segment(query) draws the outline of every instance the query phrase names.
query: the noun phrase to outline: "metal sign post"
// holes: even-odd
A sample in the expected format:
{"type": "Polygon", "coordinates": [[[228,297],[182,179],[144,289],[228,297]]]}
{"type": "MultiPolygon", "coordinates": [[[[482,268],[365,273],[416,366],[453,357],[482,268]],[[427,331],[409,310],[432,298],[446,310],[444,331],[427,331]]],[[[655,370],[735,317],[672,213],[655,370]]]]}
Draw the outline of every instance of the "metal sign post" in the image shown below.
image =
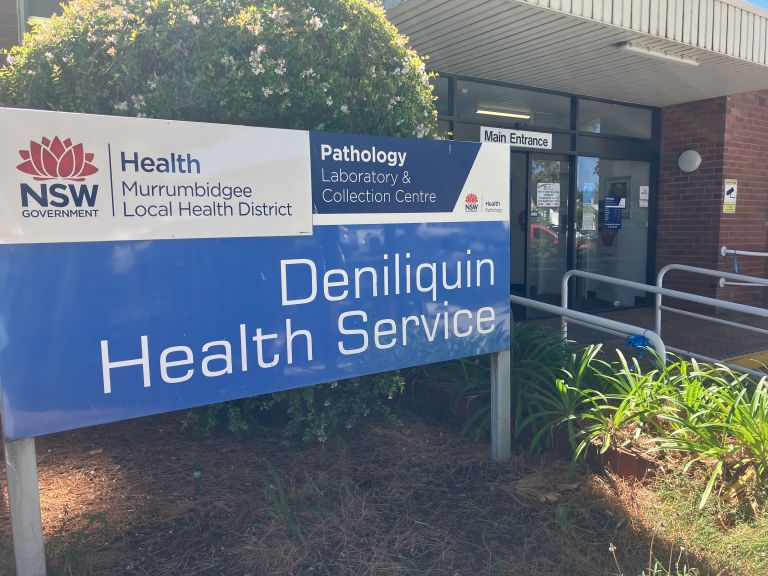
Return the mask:
{"type": "Polygon", "coordinates": [[[506,462],[511,459],[511,379],[510,351],[507,350],[492,354],[491,359],[491,453],[493,461],[506,462]]]}
{"type": "Polygon", "coordinates": [[[12,441],[6,440],[4,444],[5,452],[5,461],[15,560],[17,576],[45,576],[46,570],[36,458],[34,437],[12,441]]]}

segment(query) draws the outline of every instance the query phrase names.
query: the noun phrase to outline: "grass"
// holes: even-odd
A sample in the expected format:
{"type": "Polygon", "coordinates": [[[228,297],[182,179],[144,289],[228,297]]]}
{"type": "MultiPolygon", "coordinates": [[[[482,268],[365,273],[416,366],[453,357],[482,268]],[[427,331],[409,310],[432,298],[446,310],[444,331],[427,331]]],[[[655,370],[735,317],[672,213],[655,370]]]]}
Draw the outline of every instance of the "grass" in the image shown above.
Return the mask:
{"type": "Polygon", "coordinates": [[[647,523],[663,519],[658,528],[660,536],[672,541],[681,543],[688,552],[709,560],[713,573],[756,576],[768,573],[768,516],[762,514],[755,518],[752,514],[724,502],[712,499],[702,511],[698,506],[698,497],[707,480],[704,474],[693,476],[679,472],[658,478],[644,493],[644,505],[636,511],[647,523]]]}

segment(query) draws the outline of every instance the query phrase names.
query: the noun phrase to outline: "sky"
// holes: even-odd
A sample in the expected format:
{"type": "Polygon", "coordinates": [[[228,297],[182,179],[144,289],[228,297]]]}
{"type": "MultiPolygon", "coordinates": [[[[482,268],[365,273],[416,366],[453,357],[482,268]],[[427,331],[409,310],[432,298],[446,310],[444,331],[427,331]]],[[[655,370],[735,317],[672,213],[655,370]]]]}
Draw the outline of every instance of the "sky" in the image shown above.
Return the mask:
{"type": "Polygon", "coordinates": [[[768,0],[746,0],[750,3],[761,7],[765,9],[768,9],[768,0]]]}

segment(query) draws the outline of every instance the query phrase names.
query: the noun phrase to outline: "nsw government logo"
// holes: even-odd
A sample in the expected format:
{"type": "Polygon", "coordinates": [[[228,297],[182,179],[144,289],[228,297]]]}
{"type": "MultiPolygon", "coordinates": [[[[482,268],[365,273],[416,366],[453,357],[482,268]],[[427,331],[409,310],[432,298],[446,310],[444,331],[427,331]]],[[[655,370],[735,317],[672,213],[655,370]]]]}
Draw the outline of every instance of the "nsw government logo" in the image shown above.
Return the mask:
{"type": "Polygon", "coordinates": [[[469,193],[465,198],[465,212],[478,212],[479,200],[477,195],[473,193],[469,193]]]}
{"type": "Polygon", "coordinates": [[[86,178],[98,172],[98,168],[93,164],[94,154],[85,152],[82,143],[74,144],[70,138],[62,139],[57,136],[51,139],[44,137],[39,142],[31,141],[28,150],[18,150],[23,162],[16,166],[19,171],[32,177],[36,184],[20,182],[22,216],[26,218],[85,218],[97,216],[99,210],[94,208],[99,186],[85,183],[86,178]]]}

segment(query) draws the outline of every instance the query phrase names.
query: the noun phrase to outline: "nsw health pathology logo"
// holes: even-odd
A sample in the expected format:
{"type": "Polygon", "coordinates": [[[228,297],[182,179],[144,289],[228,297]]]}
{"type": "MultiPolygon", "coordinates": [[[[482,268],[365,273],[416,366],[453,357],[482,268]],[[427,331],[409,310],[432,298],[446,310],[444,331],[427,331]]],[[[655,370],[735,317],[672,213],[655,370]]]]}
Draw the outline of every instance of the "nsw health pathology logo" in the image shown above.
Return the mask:
{"type": "Polygon", "coordinates": [[[74,144],[70,138],[62,140],[58,135],[51,139],[44,137],[38,142],[31,140],[28,150],[18,150],[23,162],[15,166],[19,171],[31,177],[40,184],[20,183],[22,214],[25,218],[71,218],[94,217],[99,211],[94,208],[98,192],[98,185],[89,186],[85,181],[87,177],[97,173],[99,169],[93,164],[94,154],[86,151],[81,143],[74,144]]]}

